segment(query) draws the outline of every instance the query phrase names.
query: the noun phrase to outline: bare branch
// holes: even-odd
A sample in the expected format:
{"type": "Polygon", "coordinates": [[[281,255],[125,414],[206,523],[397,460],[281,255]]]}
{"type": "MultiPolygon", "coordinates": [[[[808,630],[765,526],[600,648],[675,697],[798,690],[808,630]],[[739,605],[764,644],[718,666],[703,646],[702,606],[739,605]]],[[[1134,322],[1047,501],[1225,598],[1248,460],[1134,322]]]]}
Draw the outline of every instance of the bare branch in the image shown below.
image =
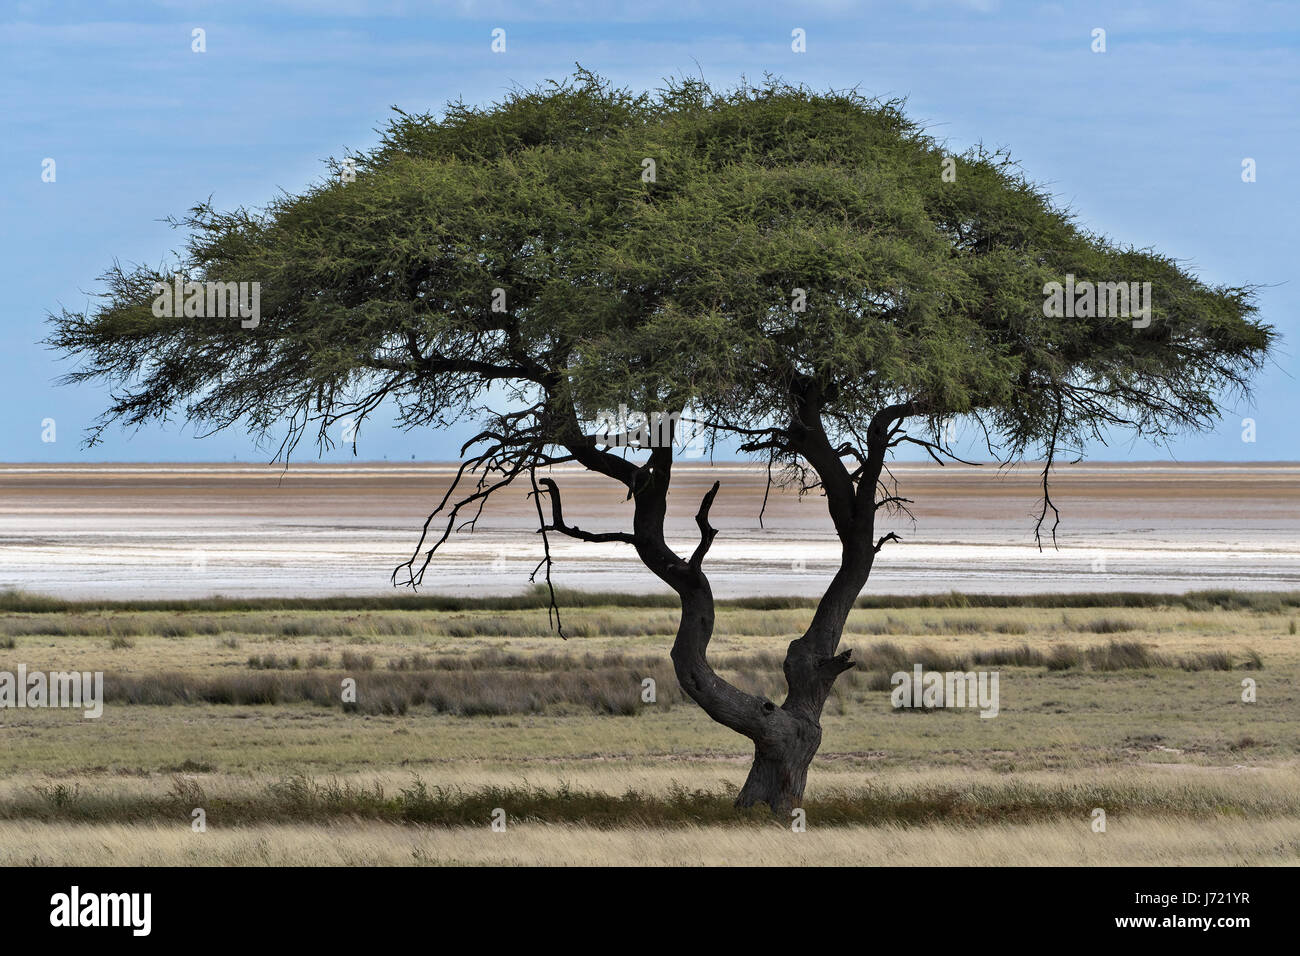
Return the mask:
{"type": "Polygon", "coordinates": [[[708,519],[710,510],[714,499],[720,488],[720,482],[716,481],[703,498],[698,512],[695,519],[701,535],[701,540],[689,561],[689,567],[694,572],[699,572],[704,559],[718,531],[710,526],[708,519]]]}
{"type": "Polygon", "coordinates": [[[1062,400],[1057,396],[1056,411],[1051,436],[1047,446],[1045,463],[1041,474],[1042,496],[1042,508],[1035,525],[1035,540],[1040,552],[1043,550],[1041,532],[1049,508],[1053,512],[1054,518],[1051,530],[1053,547],[1059,549],[1056,537],[1056,531],[1060,521],[1060,512],[1051,500],[1049,488],[1049,477],[1057,449],[1057,438],[1063,414],[1062,400]]]}
{"type": "MultiPolygon", "coordinates": [[[[558,604],[551,574],[553,561],[550,551],[549,540],[541,506],[540,493],[534,468],[529,468],[529,476],[539,524],[539,531],[542,536],[544,556],[529,578],[530,582],[534,582],[538,570],[545,566],[545,580],[549,593],[548,623],[553,622],[560,637],[565,640],[558,604]]],[[[553,503],[558,504],[558,498],[553,498],[553,503]]]]}
{"type": "Polygon", "coordinates": [[[596,533],[584,531],[577,527],[566,524],[562,512],[562,505],[558,486],[554,480],[548,477],[537,480],[537,484],[545,488],[551,499],[552,515],[551,525],[539,528],[539,532],[548,531],[555,531],[579,540],[596,543],[615,542],[635,544],[635,537],[629,532],[604,532],[596,533]]]}

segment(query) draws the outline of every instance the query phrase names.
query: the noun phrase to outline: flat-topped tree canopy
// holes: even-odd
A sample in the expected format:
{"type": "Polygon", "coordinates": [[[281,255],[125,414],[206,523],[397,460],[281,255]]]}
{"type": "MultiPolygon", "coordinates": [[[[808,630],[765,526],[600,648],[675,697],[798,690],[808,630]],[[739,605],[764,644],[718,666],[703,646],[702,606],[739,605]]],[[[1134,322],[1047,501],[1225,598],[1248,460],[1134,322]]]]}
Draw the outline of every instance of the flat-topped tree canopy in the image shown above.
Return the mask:
{"type": "Polygon", "coordinates": [[[949,456],[938,424],[958,415],[979,423],[992,454],[1010,462],[1031,451],[1045,458],[1043,518],[1051,506],[1045,480],[1053,458],[1117,430],[1155,440],[1214,423],[1222,394],[1244,391],[1266,356],[1274,331],[1257,319],[1251,288],[1209,286],[1165,254],[1119,246],[1084,229],[1001,153],[978,147],[953,155],[904,114],[902,101],[875,101],[853,91],[820,93],[772,79],[723,91],[686,79],[649,94],[623,90],[580,68],[574,76],[480,108],[454,102],[439,116],[397,112],[374,149],[332,164],[332,176],[256,211],[220,212],[204,202],[178,223],[191,233],[174,266],[111,268],[98,306],[52,317],[51,345],[82,360],[67,380],[108,380],[114,396],[98,427],[178,416],[210,429],[243,423],[261,438],[287,428],[283,454],[312,432],[325,444],[339,419],[361,420],[389,401],[408,429],[471,419],[483,424],[459,478],[439,507],[443,534],[405,566],[406,582],[416,584],[434,549],[497,490],[526,477],[545,533],[632,544],[649,568],[683,594],[684,616],[674,656],[685,688],[712,716],[754,738],[759,752],[749,797],[782,804],[803,789],[801,773],[758,771],[781,747],[805,752],[831,682],[848,659],[835,653],[846,615],[886,537],[873,536],[875,510],[906,502],[880,480],[888,455],[904,442],[949,456]],[[779,721],[712,673],[703,657],[713,614],[701,562],[712,538],[706,497],[700,512],[701,547],[686,561],[662,542],[672,449],[610,450],[584,424],[615,407],[692,414],[713,438],[728,437],[825,494],[845,561],[785,668],[792,692],[781,711],[814,726],[767,733],[779,721]],[[535,469],[572,460],[621,482],[636,505],[630,531],[582,532],[562,514],[558,488],[535,469]],[[200,315],[155,315],[156,283],[172,283],[174,272],[194,282],[259,282],[261,314],[251,323],[200,315]]]}
{"type": "Polygon", "coordinates": [[[263,210],[222,213],[203,203],[181,222],[193,230],[177,268],[111,270],[101,306],[56,317],[53,344],[84,359],[70,379],[106,378],[121,386],[105,417],[132,424],[177,411],[215,427],[243,419],[260,431],[289,420],[327,422],[326,410],[383,388],[415,426],[458,417],[496,381],[547,386],[578,409],[694,407],[707,420],[746,428],[784,422],[792,393],[812,383],[821,393],[827,426],[845,434],[887,405],[910,401],[928,417],[979,414],[1006,447],[1019,451],[1051,439],[1082,441],[1100,425],[1130,423],[1152,438],[1212,420],[1223,388],[1244,386],[1267,346],[1271,329],[1255,321],[1250,289],[1209,287],[1162,254],[1119,247],[1080,228],[1003,157],[977,148],[954,158],[952,182],[942,176],[948,152],[903,115],[900,103],[872,101],[852,92],[820,94],[774,81],[720,93],[690,79],[653,94],[634,94],[581,71],[567,82],[516,94],[487,109],[452,104],[441,118],[397,113],[378,148],[355,158],[355,182],[335,175],[298,195],[275,199],[263,210]],[[153,317],[151,286],[175,272],[197,279],[260,281],[262,315],[255,330],[206,318],[153,317]],[[1044,316],[1044,286],[1069,274],[1092,282],[1152,283],[1150,326],[1139,330],[1123,319],[1044,316]],[[796,289],[803,289],[804,312],[791,306],[796,289]]]}

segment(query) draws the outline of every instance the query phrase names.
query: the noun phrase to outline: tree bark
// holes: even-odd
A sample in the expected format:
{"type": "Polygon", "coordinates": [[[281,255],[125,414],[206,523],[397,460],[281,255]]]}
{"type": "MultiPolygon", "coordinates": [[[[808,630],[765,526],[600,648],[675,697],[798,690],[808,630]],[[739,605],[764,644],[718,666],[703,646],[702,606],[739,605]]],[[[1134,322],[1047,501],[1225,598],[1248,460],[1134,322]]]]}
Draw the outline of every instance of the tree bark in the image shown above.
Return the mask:
{"type": "MultiPolygon", "coordinates": [[[[742,809],[765,803],[780,817],[802,804],[808,772],[822,741],[821,714],[838,675],[854,667],[851,650],[837,651],[848,616],[870,573],[875,555],[889,535],[872,544],[877,506],[876,490],[893,423],[916,410],[912,403],[884,408],[870,422],[867,451],[858,473],[852,477],[840,461],[843,451],[832,446],[820,422],[820,395],[811,386],[800,396],[794,421],[786,431],[794,447],[821,476],[830,514],[842,547],[841,565],[821,598],[807,631],[789,645],[783,667],[789,692],[781,706],[736,688],[716,673],[707,660],[707,649],[714,630],[714,597],[701,566],[716,533],[707,519],[719,486],[716,482],[702,501],[696,517],[701,541],[688,561],[678,556],[664,541],[664,522],[672,464],[671,449],[654,448],[646,464],[638,467],[578,442],[570,450],[581,463],[623,481],[635,503],[632,542],[645,566],[677,592],[683,609],[671,655],[676,676],[684,692],[717,722],[749,738],[754,744],[754,762],[735,803],[742,809]]],[[[567,529],[557,505],[553,525],[571,534],[577,529],[567,529]]]]}
{"type": "MultiPolygon", "coordinates": [[[[784,816],[802,803],[809,768],[822,741],[821,714],[838,675],[854,666],[850,650],[828,658],[818,651],[810,633],[790,643],[784,667],[788,690],[786,701],[779,707],[767,701],[763,705],[763,719],[760,732],[755,738],[755,757],[748,777],[736,801],[737,807],[746,808],[765,802],[776,815],[784,816]]],[[[838,643],[839,631],[833,636],[832,649],[838,643]]]]}
{"type": "Polygon", "coordinates": [[[820,420],[820,397],[814,388],[802,394],[788,434],[822,478],[830,515],[842,544],[841,565],[822,597],[807,632],[789,645],[783,667],[789,691],[781,707],[765,701],[761,731],[753,736],[756,751],[752,768],[735,804],[743,808],[766,802],[775,814],[784,816],[802,803],[808,771],[822,741],[821,715],[837,675],[855,666],[849,650],[837,653],[847,618],[868,578],[882,540],[872,544],[877,506],[875,493],[893,422],[915,410],[911,403],[887,407],[874,417],[869,429],[869,444],[861,475],[856,484],[839,462],[840,455],[827,438],[820,420]]]}
{"type": "Polygon", "coordinates": [[[821,742],[822,732],[819,722],[793,718],[779,723],[768,736],[756,742],[754,760],[748,776],[735,804],[739,808],[748,808],[765,802],[776,815],[785,816],[802,803],[809,768],[821,742]]]}

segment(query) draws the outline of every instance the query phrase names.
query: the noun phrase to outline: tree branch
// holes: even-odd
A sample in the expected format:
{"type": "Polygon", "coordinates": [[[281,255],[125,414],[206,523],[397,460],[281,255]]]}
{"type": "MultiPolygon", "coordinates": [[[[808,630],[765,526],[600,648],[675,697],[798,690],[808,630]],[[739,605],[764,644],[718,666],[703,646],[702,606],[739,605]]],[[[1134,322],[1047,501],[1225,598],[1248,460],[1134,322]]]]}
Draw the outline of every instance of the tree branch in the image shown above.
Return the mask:
{"type": "Polygon", "coordinates": [[[714,499],[720,488],[720,482],[716,481],[703,498],[695,520],[700,531],[701,539],[699,544],[689,561],[689,567],[694,572],[699,572],[703,561],[717,533],[716,529],[710,526],[708,519],[710,510],[714,499]]]}
{"type": "Polygon", "coordinates": [[[631,533],[623,532],[604,532],[596,533],[584,531],[577,527],[566,524],[562,512],[562,505],[558,486],[552,478],[540,478],[536,483],[545,488],[550,497],[552,509],[552,517],[551,524],[538,530],[556,531],[570,537],[587,542],[599,543],[614,542],[635,544],[635,539],[631,533]]]}

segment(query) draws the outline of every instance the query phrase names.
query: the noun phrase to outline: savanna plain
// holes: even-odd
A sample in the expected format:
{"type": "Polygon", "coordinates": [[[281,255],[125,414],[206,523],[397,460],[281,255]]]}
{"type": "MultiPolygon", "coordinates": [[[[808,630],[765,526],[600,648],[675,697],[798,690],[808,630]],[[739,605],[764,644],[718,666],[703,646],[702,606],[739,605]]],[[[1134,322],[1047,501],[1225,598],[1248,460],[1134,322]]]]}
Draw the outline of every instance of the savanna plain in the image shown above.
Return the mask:
{"type": "MultiPolygon", "coordinates": [[[[752,755],[748,742],[714,723],[678,690],[668,657],[678,613],[668,596],[565,592],[560,595],[566,640],[555,635],[540,591],[509,597],[178,598],[151,601],[69,600],[14,591],[0,595],[0,669],[104,671],[104,715],[91,720],[74,710],[0,710],[0,865],[871,864],[887,865],[1300,864],[1299,593],[1218,590],[1171,595],[1141,593],[865,595],[844,636],[860,664],[837,682],[803,807],[807,825],[731,807],[752,755]],[[928,670],[996,670],[1000,676],[999,716],[983,720],[976,709],[895,709],[889,675],[918,663],[928,670]],[[342,700],[344,679],[356,681],[356,702],[342,700]]],[[[812,613],[813,599],[745,597],[721,601],[711,656],[718,671],[747,690],[782,699],[781,659],[812,613]]]]}

